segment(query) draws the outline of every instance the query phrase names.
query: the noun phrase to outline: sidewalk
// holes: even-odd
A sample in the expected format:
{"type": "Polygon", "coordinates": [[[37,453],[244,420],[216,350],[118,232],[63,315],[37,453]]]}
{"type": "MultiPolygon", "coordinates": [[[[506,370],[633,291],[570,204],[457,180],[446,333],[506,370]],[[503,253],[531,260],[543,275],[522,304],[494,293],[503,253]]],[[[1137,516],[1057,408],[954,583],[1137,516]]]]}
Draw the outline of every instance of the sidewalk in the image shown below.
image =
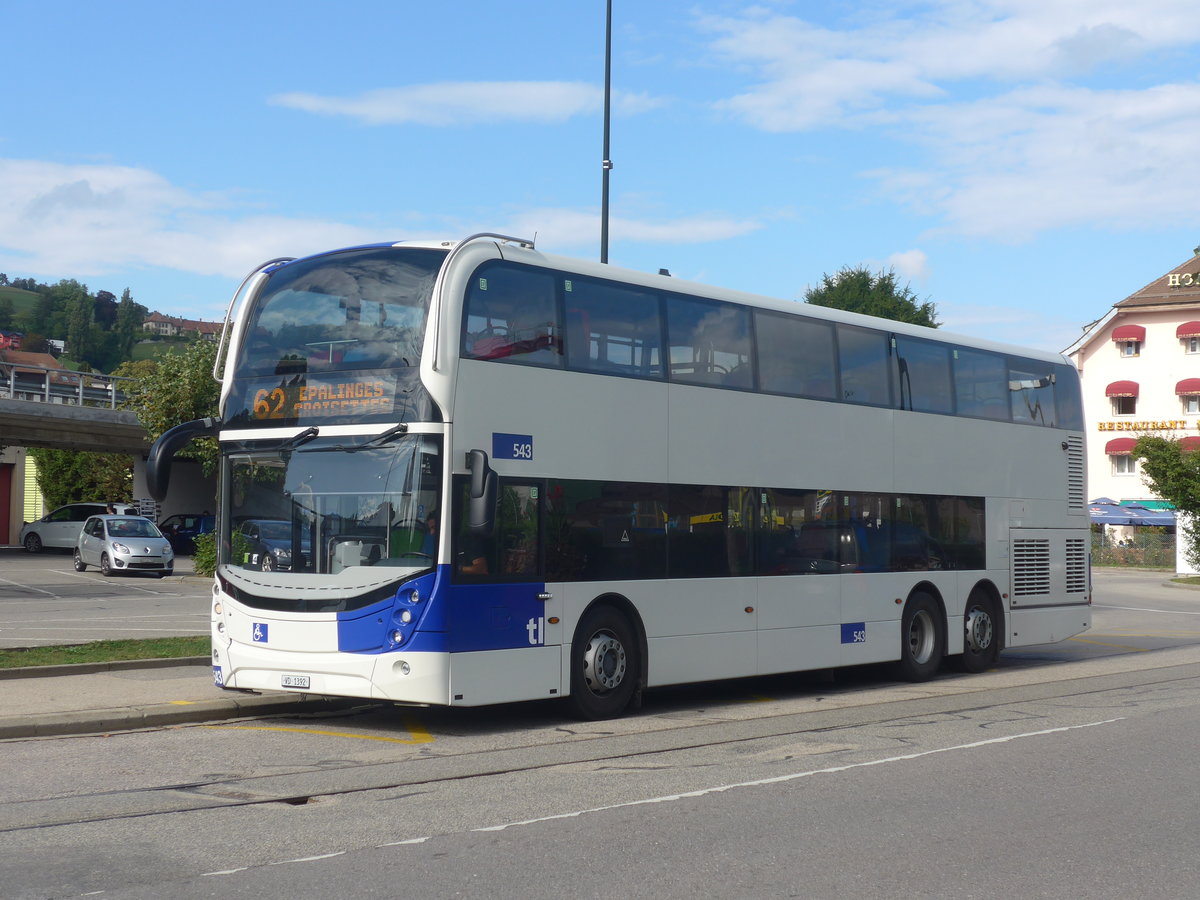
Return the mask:
{"type": "Polygon", "coordinates": [[[225,690],[214,687],[208,658],[199,658],[7,669],[0,670],[0,740],[58,735],[96,733],[265,715],[330,709],[346,701],[285,692],[251,693],[225,690]]]}

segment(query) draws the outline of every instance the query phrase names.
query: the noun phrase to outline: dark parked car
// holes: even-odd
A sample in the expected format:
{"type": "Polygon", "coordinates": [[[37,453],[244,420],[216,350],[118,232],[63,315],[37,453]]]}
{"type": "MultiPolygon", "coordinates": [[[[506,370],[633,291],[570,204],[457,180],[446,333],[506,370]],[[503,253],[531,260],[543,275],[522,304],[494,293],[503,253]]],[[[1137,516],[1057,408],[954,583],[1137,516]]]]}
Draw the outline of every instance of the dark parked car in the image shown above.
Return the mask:
{"type": "MultiPolygon", "coordinates": [[[[239,540],[244,542],[242,566],[267,571],[291,571],[294,563],[292,552],[293,546],[291,523],[285,520],[249,519],[240,523],[234,546],[237,553],[239,540]]],[[[303,541],[301,548],[302,557],[307,557],[310,553],[309,542],[303,541]]],[[[307,563],[307,558],[300,560],[301,566],[307,563]]]]}
{"type": "Polygon", "coordinates": [[[194,541],[197,536],[215,531],[215,516],[208,514],[175,514],[164,519],[158,523],[160,529],[170,542],[175,553],[179,555],[191,555],[195,549],[194,541]]]}

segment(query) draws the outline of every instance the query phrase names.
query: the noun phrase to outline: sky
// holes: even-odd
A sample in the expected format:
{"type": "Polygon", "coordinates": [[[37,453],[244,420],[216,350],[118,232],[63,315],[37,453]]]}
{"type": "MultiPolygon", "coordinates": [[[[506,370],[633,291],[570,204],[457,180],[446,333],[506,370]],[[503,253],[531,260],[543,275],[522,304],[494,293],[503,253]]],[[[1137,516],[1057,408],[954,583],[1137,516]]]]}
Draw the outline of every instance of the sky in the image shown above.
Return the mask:
{"type": "MultiPolygon", "coordinates": [[[[1200,42],[1194,0],[963,0],[828,2],[817,0],[612,0],[610,263],[785,299],[803,300],[805,290],[847,265],[894,270],[920,300],[933,301],[946,331],[1061,351],[1113,305],[1189,258],[1200,241],[1200,200],[1188,175],[1200,159],[1200,42]]],[[[456,3],[287,0],[155,0],[0,0],[0,273],[52,283],[69,277],[172,315],[218,321],[241,278],[261,261],[380,241],[460,238],[483,230],[534,238],[542,251],[595,260],[600,254],[605,0],[460,0],[456,3]]]]}

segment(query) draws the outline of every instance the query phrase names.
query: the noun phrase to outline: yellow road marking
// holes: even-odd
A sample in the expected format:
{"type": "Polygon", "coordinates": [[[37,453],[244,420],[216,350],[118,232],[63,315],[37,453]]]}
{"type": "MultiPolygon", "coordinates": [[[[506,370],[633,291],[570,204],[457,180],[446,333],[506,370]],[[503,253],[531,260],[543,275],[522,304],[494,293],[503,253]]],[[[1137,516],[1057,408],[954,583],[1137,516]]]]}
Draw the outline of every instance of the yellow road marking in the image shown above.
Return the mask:
{"type": "Polygon", "coordinates": [[[1135,647],[1126,645],[1109,643],[1098,641],[1093,641],[1075,637],[1070,639],[1071,641],[1093,645],[1140,652],[1147,652],[1150,648],[1135,647]]]}
{"type": "Polygon", "coordinates": [[[413,720],[406,720],[405,724],[411,738],[403,738],[342,732],[326,730],[279,726],[243,725],[209,725],[205,727],[235,730],[252,730],[296,733],[398,743],[410,745],[431,743],[435,740],[432,735],[413,720]]]}

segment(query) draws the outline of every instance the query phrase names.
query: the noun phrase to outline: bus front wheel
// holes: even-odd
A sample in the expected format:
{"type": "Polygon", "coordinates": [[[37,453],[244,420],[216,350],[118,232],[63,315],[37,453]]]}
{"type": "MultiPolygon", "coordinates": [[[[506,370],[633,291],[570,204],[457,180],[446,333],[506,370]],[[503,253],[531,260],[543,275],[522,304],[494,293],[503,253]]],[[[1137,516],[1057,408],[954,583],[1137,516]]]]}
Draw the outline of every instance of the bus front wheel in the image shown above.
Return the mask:
{"type": "Polygon", "coordinates": [[[589,611],[580,622],[571,648],[571,705],[579,717],[592,720],[617,717],[626,709],[635,692],[640,670],[636,633],[626,617],[610,606],[598,606],[589,611]]]}
{"type": "Polygon", "coordinates": [[[984,590],[976,589],[969,595],[964,621],[964,652],[954,661],[957,668],[970,673],[983,672],[995,666],[998,661],[1000,642],[1000,618],[997,613],[997,604],[984,590]]]}
{"type": "Polygon", "coordinates": [[[905,680],[915,682],[925,681],[933,677],[940,665],[944,651],[945,643],[943,621],[939,605],[930,594],[922,592],[917,592],[910,596],[905,606],[901,623],[901,655],[897,667],[899,675],[905,680]]]}

